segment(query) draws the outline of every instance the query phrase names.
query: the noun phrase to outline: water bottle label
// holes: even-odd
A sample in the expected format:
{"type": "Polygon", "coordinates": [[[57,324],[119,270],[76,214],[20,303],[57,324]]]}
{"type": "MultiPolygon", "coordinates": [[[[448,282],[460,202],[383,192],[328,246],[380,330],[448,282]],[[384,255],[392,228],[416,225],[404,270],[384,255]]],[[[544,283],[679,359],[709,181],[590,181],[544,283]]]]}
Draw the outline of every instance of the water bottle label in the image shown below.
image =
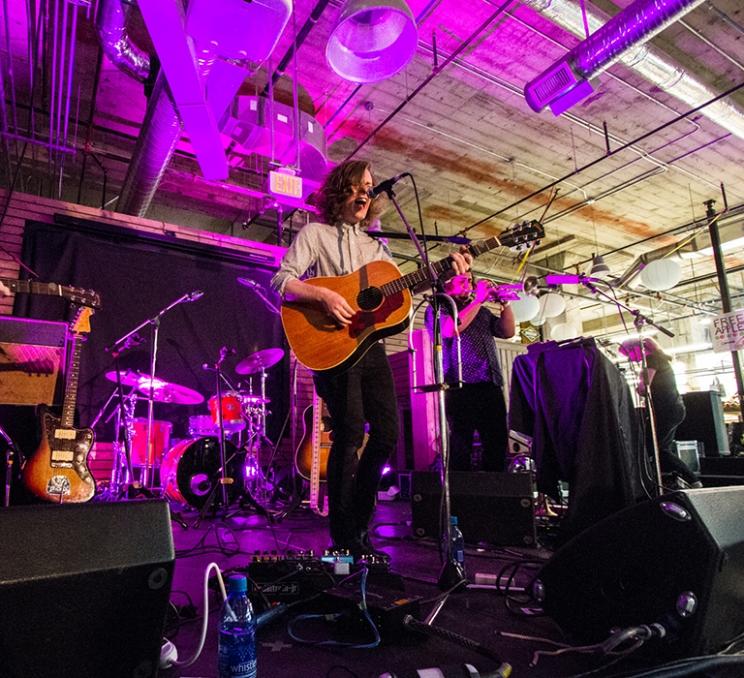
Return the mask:
{"type": "Polygon", "coordinates": [[[255,631],[247,633],[239,634],[225,630],[220,630],[219,636],[219,656],[218,661],[220,678],[255,678],[257,673],[255,637],[255,631]]]}

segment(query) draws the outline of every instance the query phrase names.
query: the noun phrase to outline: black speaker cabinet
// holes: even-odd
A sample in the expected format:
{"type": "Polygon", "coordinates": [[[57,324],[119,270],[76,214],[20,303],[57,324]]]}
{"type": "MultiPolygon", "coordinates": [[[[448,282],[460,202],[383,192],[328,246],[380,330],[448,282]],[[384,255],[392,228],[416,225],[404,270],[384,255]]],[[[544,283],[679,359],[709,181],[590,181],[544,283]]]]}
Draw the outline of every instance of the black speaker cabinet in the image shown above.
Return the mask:
{"type": "Polygon", "coordinates": [[[730,639],[744,631],[744,522],[740,516],[744,500],[744,486],[680,491],[627,508],[595,524],[560,548],[538,574],[536,591],[541,589],[544,610],[565,630],[582,642],[597,642],[608,637],[612,628],[659,622],[668,630],[660,652],[672,656],[703,655],[719,649],[730,639]]]}
{"type": "MultiPolygon", "coordinates": [[[[500,545],[534,546],[536,539],[534,513],[534,488],[532,476],[527,473],[462,472],[450,472],[451,514],[457,516],[460,528],[466,541],[472,543],[482,541],[500,545]]],[[[440,533],[441,480],[438,472],[414,472],[412,479],[412,524],[414,535],[420,537],[428,536],[438,538],[440,533]]]]}
{"type": "Polygon", "coordinates": [[[702,442],[704,447],[703,452],[704,456],[713,457],[730,454],[728,435],[725,424],[721,397],[718,391],[685,392],[682,397],[686,408],[686,416],[674,435],[677,440],[697,440],[702,442]]]}
{"type": "Polygon", "coordinates": [[[22,506],[0,509],[0,677],[5,678],[143,678],[157,675],[162,635],[172,580],[174,553],[168,504],[163,501],[137,501],[116,503],[22,506]]]}

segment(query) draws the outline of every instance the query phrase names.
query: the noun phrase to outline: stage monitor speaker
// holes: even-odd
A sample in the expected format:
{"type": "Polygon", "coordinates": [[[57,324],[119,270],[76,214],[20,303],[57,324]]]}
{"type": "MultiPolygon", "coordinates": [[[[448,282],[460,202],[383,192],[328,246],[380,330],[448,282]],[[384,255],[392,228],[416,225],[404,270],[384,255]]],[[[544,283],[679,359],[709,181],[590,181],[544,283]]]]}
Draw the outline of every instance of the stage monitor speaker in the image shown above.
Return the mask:
{"type": "MultiPolygon", "coordinates": [[[[536,542],[534,511],[535,504],[533,479],[531,473],[459,472],[449,473],[450,484],[451,514],[458,517],[458,523],[465,539],[468,543],[487,542],[498,545],[533,546],[536,542]]],[[[438,472],[414,472],[412,478],[412,524],[414,535],[420,537],[428,536],[438,538],[440,533],[441,480],[438,472]]]]}
{"type": "Polygon", "coordinates": [[[0,510],[0,670],[1,678],[146,678],[157,675],[163,629],[171,587],[174,559],[169,507],[163,500],[89,504],[18,506],[0,510]]]}
{"type": "Polygon", "coordinates": [[[730,454],[728,438],[720,395],[718,391],[702,391],[682,394],[686,410],[686,416],[674,435],[677,440],[698,440],[704,444],[703,455],[710,457],[730,454]]]}
{"type": "Polygon", "coordinates": [[[716,651],[744,630],[744,523],[741,519],[741,508],[744,503],[744,486],[680,491],[634,505],[600,521],[562,546],[538,573],[535,592],[549,615],[579,642],[598,642],[607,638],[613,629],[660,622],[668,634],[654,650],[671,657],[708,654],[716,651]]]}

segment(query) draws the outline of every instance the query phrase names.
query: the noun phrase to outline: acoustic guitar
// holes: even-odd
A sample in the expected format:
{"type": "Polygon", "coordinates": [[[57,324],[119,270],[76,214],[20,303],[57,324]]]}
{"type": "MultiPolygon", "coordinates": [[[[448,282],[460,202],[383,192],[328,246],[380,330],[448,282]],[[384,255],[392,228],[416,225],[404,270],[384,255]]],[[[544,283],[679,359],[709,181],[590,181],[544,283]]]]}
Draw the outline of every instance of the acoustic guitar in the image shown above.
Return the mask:
{"type": "MultiPolygon", "coordinates": [[[[411,289],[429,280],[429,271],[423,268],[403,276],[393,263],[386,261],[374,261],[345,276],[311,278],[304,282],[311,285],[328,287],[343,296],[355,312],[350,325],[341,327],[317,304],[305,302],[283,302],[281,310],[282,323],[289,343],[300,363],[312,370],[331,374],[342,372],[355,364],[375,342],[382,338],[399,333],[407,327],[412,305],[411,289]]],[[[509,227],[499,235],[467,246],[473,258],[499,246],[512,247],[524,245],[542,239],[545,231],[539,222],[531,221],[509,227]]],[[[447,258],[431,264],[436,277],[451,269],[451,259],[447,258]]]]}
{"type": "Polygon", "coordinates": [[[93,310],[88,307],[82,307],[71,327],[71,356],[66,383],[61,417],[56,417],[44,406],[40,406],[41,442],[35,454],[26,463],[22,471],[22,479],[25,486],[34,496],[46,501],[60,503],[80,503],[88,501],[95,495],[96,485],[87,463],[87,459],[94,440],[94,432],[90,429],[74,429],[74,417],[79,377],[82,340],[83,335],[90,332],[90,320],[93,310]]]}
{"type": "Polygon", "coordinates": [[[306,408],[303,414],[303,437],[297,448],[295,456],[295,465],[299,475],[310,482],[310,493],[309,504],[312,511],[319,515],[324,516],[328,515],[327,495],[321,505],[320,483],[326,481],[328,458],[332,442],[332,432],[330,418],[325,410],[323,402],[314,391],[312,404],[306,408]]]}

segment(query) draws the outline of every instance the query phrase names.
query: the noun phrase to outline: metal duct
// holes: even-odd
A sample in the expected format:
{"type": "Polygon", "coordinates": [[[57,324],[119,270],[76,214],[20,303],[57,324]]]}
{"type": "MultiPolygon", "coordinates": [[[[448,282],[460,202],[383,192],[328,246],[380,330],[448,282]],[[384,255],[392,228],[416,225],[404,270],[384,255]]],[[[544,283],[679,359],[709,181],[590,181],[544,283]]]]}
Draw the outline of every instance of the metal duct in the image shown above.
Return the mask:
{"type": "Polygon", "coordinates": [[[102,49],[111,62],[120,69],[141,82],[145,81],[149,74],[150,68],[150,60],[149,56],[132,43],[128,34],[126,26],[129,6],[125,6],[121,0],[101,0],[98,10],[97,19],[97,29],[102,49]]]}
{"type": "Polygon", "coordinates": [[[161,70],[158,76],[150,98],[145,116],[118,200],[117,211],[138,216],[145,216],[181,135],[182,124],[168,91],[165,76],[161,70]]]}
{"type": "MultiPolygon", "coordinates": [[[[631,34],[631,25],[628,20],[632,13],[638,21],[643,15],[643,8],[662,3],[670,12],[674,6],[684,5],[685,12],[701,3],[677,0],[655,3],[647,1],[634,3],[611,20],[591,7],[587,7],[587,22],[592,35],[566,55],[587,51],[585,56],[581,56],[581,62],[586,68],[590,52],[585,45],[592,44],[610,62],[599,64],[594,60],[591,65],[600,69],[593,73],[575,74],[570,70],[559,74],[573,79],[593,77],[619,60],[657,87],[682,101],[693,108],[715,97],[716,93],[688,72],[671,63],[668,58],[646,42],[663,28],[656,28],[651,32],[638,33],[639,28],[631,34]],[[618,27],[610,33],[603,32],[611,25],[618,27]],[[605,44],[596,44],[604,38],[605,44]]],[[[526,4],[578,37],[585,37],[584,23],[580,7],[570,0],[526,0],[526,4]]],[[[725,101],[717,101],[701,111],[703,115],[740,138],[744,138],[744,114],[736,107],[725,101]]],[[[658,18],[667,25],[673,20],[659,10],[658,18]]],[[[538,81],[544,74],[528,84],[525,90],[538,81]]],[[[550,102],[546,101],[540,106],[539,111],[550,102]]],[[[558,64],[567,64],[565,57],[558,64]]]]}
{"type": "MultiPolygon", "coordinates": [[[[186,20],[192,34],[196,33],[197,69],[202,82],[206,82],[218,57],[235,57],[258,64],[270,55],[291,14],[291,0],[270,0],[260,3],[246,3],[241,0],[194,1],[189,4],[189,14],[186,20]],[[237,43],[231,38],[237,34],[245,44],[237,43]],[[258,37],[255,32],[260,25],[262,31],[258,37]]],[[[158,76],[119,198],[116,211],[139,216],[145,215],[181,136],[182,123],[166,82],[165,75],[161,72],[158,76]]],[[[238,89],[240,82],[233,76],[222,80],[223,86],[238,89]]],[[[210,105],[223,106],[226,102],[214,92],[209,97],[210,105]]],[[[182,26],[173,30],[183,30],[182,26]]]]}

